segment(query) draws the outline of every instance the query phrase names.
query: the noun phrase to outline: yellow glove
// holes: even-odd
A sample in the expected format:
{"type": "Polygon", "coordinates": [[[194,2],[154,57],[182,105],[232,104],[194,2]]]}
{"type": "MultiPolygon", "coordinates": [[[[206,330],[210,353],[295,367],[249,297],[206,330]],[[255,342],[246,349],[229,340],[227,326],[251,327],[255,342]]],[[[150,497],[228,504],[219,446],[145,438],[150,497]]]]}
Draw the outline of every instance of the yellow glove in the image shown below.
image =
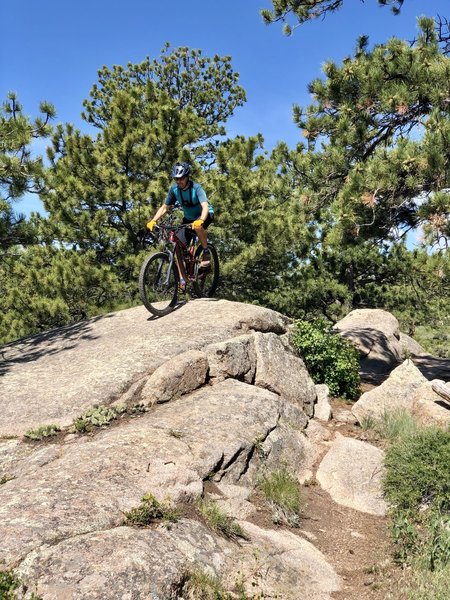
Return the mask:
{"type": "Polygon", "coordinates": [[[194,229],[202,227],[204,220],[202,219],[196,219],[192,224],[192,228],[194,229]]]}
{"type": "Polygon", "coordinates": [[[147,223],[146,227],[152,232],[154,228],[157,223],[155,220],[151,220],[147,223]]]}

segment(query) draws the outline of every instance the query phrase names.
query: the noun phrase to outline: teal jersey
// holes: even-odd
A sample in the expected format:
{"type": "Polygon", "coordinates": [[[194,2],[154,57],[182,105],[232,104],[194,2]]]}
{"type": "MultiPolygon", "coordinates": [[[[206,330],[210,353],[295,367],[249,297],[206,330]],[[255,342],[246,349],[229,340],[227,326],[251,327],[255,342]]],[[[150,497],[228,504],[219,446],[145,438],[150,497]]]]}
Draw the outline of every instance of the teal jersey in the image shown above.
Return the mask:
{"type": "Polygon", "coordinates": [[[202,210],[201,203],[208,202],[209,212],[212,217],[214,210],[211,204],[208,200],[205,192],[203,188],[199,183],[191,182],[186,190],[180,190],[176,184],[172,185],[168,193],[165,203],[166,205],[179,207],[183,210],[185,219],[192,221],[196,220],[201,216],[202,210]]]}

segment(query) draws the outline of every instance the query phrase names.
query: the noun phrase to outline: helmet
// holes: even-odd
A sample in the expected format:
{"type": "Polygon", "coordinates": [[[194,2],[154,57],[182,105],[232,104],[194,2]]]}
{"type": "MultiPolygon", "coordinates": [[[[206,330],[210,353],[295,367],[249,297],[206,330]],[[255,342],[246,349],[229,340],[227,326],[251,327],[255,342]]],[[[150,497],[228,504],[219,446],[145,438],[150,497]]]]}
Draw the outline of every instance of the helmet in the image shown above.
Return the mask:
{"type": "Polygon", "coordinates": [[[175,178],[189,176],[191,172],[191,166],[189,163],[185,162],[178,162],[180,163],[176,163],[172,169],[171,173],[171,177],[175,178]]]}

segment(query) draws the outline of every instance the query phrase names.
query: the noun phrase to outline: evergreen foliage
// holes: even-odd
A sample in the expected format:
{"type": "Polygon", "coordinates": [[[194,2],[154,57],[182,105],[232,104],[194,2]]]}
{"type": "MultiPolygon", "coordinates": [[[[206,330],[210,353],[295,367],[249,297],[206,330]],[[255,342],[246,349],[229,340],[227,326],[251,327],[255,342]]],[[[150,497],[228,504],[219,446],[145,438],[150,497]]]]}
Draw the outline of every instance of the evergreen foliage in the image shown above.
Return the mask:
{"type": "Polygon", "coordinates": [[[3,152],[1,165],[10,178],[1,180],[6,204],[27,189],[39,191],[49,217],[33,216],[29,222],[21,221],[21,235],[12,234],[11,212],[2,220],[8,254],[0,265],[0,340],[7,341],[137,303],[137,277],[144,255],[142,244],[145,223],[165,197],[170,181],[170,166],[179,159],[193,162],[196,180],[202,183],[215,208],[216,220],[209,234],[219,250],[222,276],[221,295],[230,299],[261,304],[296,318],[307,319],[324,316],[333,323],[356,307],[387,308],[400,319],[402,330],[412,334],[420,323],[446,328],[450,318],[448,303],[450,267],[446,246],[450,233],[450,138],[448,86],[450,60],[440,48],[433,20],[422,18],[419,39],[412,45],[396,39],[370,49],[366,38],[360,40],[354,54],[340,64],[326,63],[323,78],[310,83],[314,103],[304,109],[295,106],[294,117],[307,141],[292,149],[282,142],[269,154],[261,136],[226,139],[225,122],[246,99],[229,57],[204,58],[200,50],[164,48],[160,57],[140,63],[101,69],[84,107],[84,119],[97,134],[87,134],[69,124],[56,126],[48,154],[49,168],[26,152],[33,135],[48,135],[52,108],[43,106],[47,118],[29,123],[13,96],[0,124],[0,133],[22,128],[28,135],[3,152]],[[408,250],[407,239],[420,227],[424,233],[423,248],[408,250]]]}
{"type": "Polygon", "coordinates": [[[449,197],[446,190],[449,185],[449,100],[446,82],[450,73],[450,58],[443,56],[439,48],[431,19],[422,18],[420,34],[414,46],[395,38],[369,51],[367,38],[360,39],[355,55],[344,60],[341,66],[329,61],[324,68],[326,79],[313,81],[309,88],[316,101],[305,110],[295,106],[295,119],[308,141],[308,151],[294,158],[294,166],[305,171],[312,184],[305,191],[316,213],[325,203],[332,208],[332,241],[348,244],[352,238],[362,238],[376,243],[400,239],[411,229],[423,226],[429,243],[436,243],[449,237],[449,197]],[[318,179],[327,183],[317,187],[318,179]]]}
{"type": "Polygon", "coordinates": [[[124,285],[117,278],[108,265],[99,265],[92,250],[84,253],[55,247],[34,245],[24,249],[17,249],[16,253],[6,257],[0,265],[0,286],[2,290],[0,297],[0,339],[5,342],[85,319],[102,311],[111,310],[126,298],[124,285]]]}
{"type": "Polygon", "coordinates": [[[15,212],[13,203],[21,198],[25,192],[40,193],[43,171],[43,162],[41,157],[34,158],[31,153],[31,144],[33,140],[47,137],[50,132],[49,122],[55,115],[54,107],[46,102],[42,102],[40,106],[42,117],[38,117],[32,122],[23,112],[23,108],[15,94],[11,92],[6,100],[0,108],[0,253],[2,254],[12,246],[26,242],[33,238],[33,232],[23,215],[15,212]]]}
{"type": "Polygon", "coordinates": [[[135,258],[141,248],[144,225],[165,197],[169,186],[171,165],[178,160],[211,160],[216,148],[218,136],[224,134],[224,123],[245,100],[244,90],[237,84],[238,75],[232,71],[229,57],[204,58],[199,50],[179,48],[169,54],[167,45],[160,58],[111,68],[103,67],[99,72],[99,82],[93,86],[89,99],[85,101],[84,119],[100,131],[95,138],[75,129],[70,125],[58,127],[53,137],[53,147],[48,154],[52,164],[46,175],[47,187],[43,197],[52,230],[59,240],[74,245],[83,250],[94,249],[99,263],[111,265],[124,281],[134,279],[136,268],[135,258]]]}

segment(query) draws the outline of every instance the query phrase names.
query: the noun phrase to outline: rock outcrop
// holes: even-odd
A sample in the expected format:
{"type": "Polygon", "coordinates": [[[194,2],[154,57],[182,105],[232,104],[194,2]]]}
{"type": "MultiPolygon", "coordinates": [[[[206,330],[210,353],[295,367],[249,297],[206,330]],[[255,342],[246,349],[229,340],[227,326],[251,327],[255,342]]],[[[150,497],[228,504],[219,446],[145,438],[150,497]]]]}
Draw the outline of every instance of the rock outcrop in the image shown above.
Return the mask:
{"type": "Polygon", "coordinates": [[[339,504],[367,513],[381,516],[386,514],[387,506],[382,496],[381,479],[383,468],[382,464],[383,452],[379,449],[365,442],[337,435],[332,446],[320,464],[317,474],[317,478],[323,489],[329,492],[333,499],[339,504]]]}
{"type": "Polygon", "coordinates": [[[332,410],[328,387],[314,385],[301,358],[293,350],[289,341],[289,320],[276,312],[260,307],[215,300],[193,300],[162,319],[152,319],[142,307],[118,312],[1,347],[0,388],[3,409],[0,418],[0,570],[12,569],[19,582],[18,599],[67,600],[128,598],[158,600],[181,599],[195,576],[215,578],[227,589],[289,600],[331,600],[332,594],[344,588],[342,579],[331,562],[300,529],[280,528],[258,520],[261,508],[254,502],[262,475],[286,471],[300,482],[316,481],[340,507],[382,520],[387,508],[381,493],[383,451],[370,444],[335,433],[335,426],[351,427],[353,423],[401,407],[413,412],[422,422],[448,425],[450,410],[437,400],[433,385],[422,373],[433,361],[412,339],[400,336],[397,319],[384,311],[354,311],[335,328],[359,347],[363,374],[387,376],[383,384],[362,395],[351,411],[349,407],[332,410]],[[128,518],[149,493],[158,506],[180,507],[182,516],[174,522],[161,518],[141,528],[128,518]],[[243,536],[229,536],[207,524],[196,505],[205,498],[236,523],[243,536]],[[28,431],[50,423],[57,426],[52,437],[32,442],[28,431]],[[85,425],[91,410],[109,413],[104,426],[85,425]],[[402,362],[405,350],[420,361],[421,372],[410,359],[402,362]]]}
{"type": "Polygon", "coordinates": [[[366,377],[380,375],[388,373],[404,358],[404,349],[400,341],[400,332],[398,320],[389,312],[379,309],[357,309],[352,311],[343,319],[338,322],[333,328],[350,341],[356,346],[360,354],[361,372],[366,377]]]}
{"type": "Polygon", "coordinates": [[[382,418],[385,413],[395,412],[401,409],[412,412],[412,403],[415,390],[427,381],[426,379],[417,368],[411,360],[407,359],[401,365],[394,369],[386,380],[379,386],[363,394],[354,405],[352,412],[361,424],[365,418],[370,417],[376,419],[382,418]]]}
{"type": "Polygon", "coordinates": [[[161,320],[153,320],[140,308],[124,311],[4,346],[0,390],[4,408],[0,417],[0,564],[2,569],[14,569],[24,586],[17,593],[28,599],[34,594],[43,599],[78,598],[116,599],[120,597],[164,599],[179,598],[192,572],[200,570],[224,581],[231,589],[241,577],[242,585],[283,597],[300,578],[303,591],[289,592],[291,599],[307,597],[327,600],[340,586],[340,578],[322,554],[308,541],[296,535],[279,533],[244,520],[238,505],[248,502],[248,491],[255,487],[263,464],[266,473],[282,465],[301,481],[311,465],[307,458],[311,445],[305,432],[316,398],[316,389],[302,361],[288,343],[288,320],[271,310],[224,301],[196,301],[190,303],[161,320]],[[126,517],[149,492],[160,504],[192,506],[204,495],[207,481],[217,484],[223,505],[235,506],[247,538],[239,544],[207,528],[199,518],[182,518],[173,524],[161,523],[143,529],[130,526],[126,517]],[[123,409],[108,427],[91,428],[83,434],[74,425],[92,405],[123,409]],[[50,423],[57,424],[61,432],[47,442],[28,442],[22,437],[28,430],[50,423]],[[267,575],[256,582],[251,579],[256,555],[268,566],[267,575]]]}

